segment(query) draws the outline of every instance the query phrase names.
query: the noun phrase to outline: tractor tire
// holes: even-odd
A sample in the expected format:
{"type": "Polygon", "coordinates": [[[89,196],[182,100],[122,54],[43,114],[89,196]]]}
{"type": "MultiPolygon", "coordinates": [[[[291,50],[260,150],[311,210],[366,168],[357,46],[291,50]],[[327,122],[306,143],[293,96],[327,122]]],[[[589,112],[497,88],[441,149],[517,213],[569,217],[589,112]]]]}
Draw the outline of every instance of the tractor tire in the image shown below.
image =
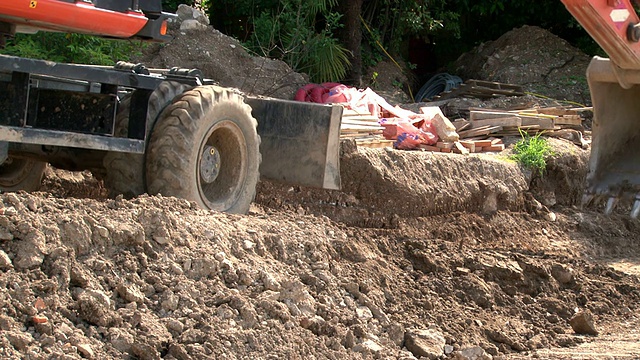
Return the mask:
{"type": "Polygon", "coordinates": [[[47,164],[46,162],[28,159],[9,157],[0,167],[0,192],[8,192],[22,190],[29,192],[32,191],[36,191],[40,189],[47,164]]]}
{"type": "Polygon", "coordinates": [[[146,166],[147,185],[150,193],[183,198],[194,202],[203,208],[232,213],[246,213],[255,197],[261,159],[259,148],[260,138],[257,133],[257,121],[253,118],[250,106],[244,103],[242,96],[217,86],[200,86],[186,92],[163,112],[152,131],[147,153],[146,166]]]}
{"type": "MultiPolygon", "coordinates": [[[[114,197],[121,194],[128,199],[142,194],[146,191],[145,186],[145,156],[141,154],[110,152],[104,156],[103,164],[106,171],[106,176],[104,180],[105,186],[109,192],[109,196],[114,197]]],[[[162,82],[159,86],[151,95],[149,99],[146,125],[147,141],[148,145],[149,134],[161,112],[179,95],[192,87],[178,82],[162,82]]],[[[115,121],[115,136],[125,137],[128,132],[131,96],[126,96],[121,102],[115,121]]]]}

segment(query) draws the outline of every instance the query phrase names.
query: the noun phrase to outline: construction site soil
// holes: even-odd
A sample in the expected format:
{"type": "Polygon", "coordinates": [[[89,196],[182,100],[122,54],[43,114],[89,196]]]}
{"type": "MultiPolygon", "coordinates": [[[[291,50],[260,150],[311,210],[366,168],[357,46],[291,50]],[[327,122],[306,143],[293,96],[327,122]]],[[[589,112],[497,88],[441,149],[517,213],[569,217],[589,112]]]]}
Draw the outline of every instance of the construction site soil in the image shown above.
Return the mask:
{"type": "MultiPolygon", "coordinates": [[[[360,148],[346,142],[341,145],[342,191],[327,191],[260,181],[255,202],[247,215],[233,215],[198,209],[186,200],[145,195],[132,199],[108,199],[102,184],[88,173],[71,173],[49,168],[42,193],[0,193],[0,358],[27,359],[378,359],[515,359],[528,358],[589,359],[640,358],[639,308],[640,294],[640,224],[621,212],[607,217],[596,210],[577,207],[583,189],[589,151],[564,140],[549,139],[555,151],[544,176],[534,175],[508,159],[507,153],[488,155],[464,155],[360,148]]],[[[234,75],[218,73],[222,85],[263,84],[263,89],[285,89],[278,84],[243,78],[260,62],[246,54],[236,42],[210,29],[178,36],[172,43],[155,49],[155,66],[202,61],[204,70],[219,59],[201,58],[203,50],[212,54],[230,51],[230,62],[215,68],[232,69],[234,75]],[[236,52],[250,61],[233,61],[236,52]]],[[[282,72],[259,79],[282,79],[284,74],[303,78],[277,63],[282,72]]],[[[556,40],[548,33],[545,47],[556,40]]],[[[536,45],[529,41],[521,41],[523,47],[536,45]]]]}

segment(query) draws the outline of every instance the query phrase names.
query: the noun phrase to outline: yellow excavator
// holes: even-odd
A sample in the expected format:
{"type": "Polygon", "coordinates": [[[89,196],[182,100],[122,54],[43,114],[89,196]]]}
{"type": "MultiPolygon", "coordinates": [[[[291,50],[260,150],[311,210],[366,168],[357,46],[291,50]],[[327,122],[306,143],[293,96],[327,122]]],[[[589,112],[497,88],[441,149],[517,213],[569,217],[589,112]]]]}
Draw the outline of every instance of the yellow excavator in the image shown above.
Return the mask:
{"type": "Polygon", "coordinates": [[[610,214],[620,202],[631,203],[631,216],[636,219],[640,214],[640,158],[637,153],[640,148],[640,79],[640,20],[630,0],[561,0],[569,11],[608,55],[609,58],[594,57],[587,69],[587,77],[594,109],[593,136],[586,190],[583,199],[583,205],[606,201],[605,213],[610,214]]]}

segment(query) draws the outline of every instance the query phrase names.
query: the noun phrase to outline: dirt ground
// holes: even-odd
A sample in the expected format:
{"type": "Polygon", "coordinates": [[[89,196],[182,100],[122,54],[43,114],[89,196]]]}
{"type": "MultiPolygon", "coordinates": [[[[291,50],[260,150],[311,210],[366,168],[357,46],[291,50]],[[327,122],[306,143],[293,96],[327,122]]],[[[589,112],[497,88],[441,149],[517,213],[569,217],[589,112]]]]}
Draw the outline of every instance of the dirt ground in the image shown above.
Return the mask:
{"type": "MultiPolygon", "coordinates": [[[[519,167],[503,154],[475,156],[360,148],[344,142],[341,148],[342,191],[325,191],[261,181],[255,203],[248,215],[231,215],[202,210],[182,199],[143,196],[129,200],[107,198],[102,184],[88,173],[69,173],[49,168],[42,193],[0,193],[0,358],[17,359],[411,359],[523,359],[528,358],[585,359],[640,358],[639,310],[640,292],[640,223],[619,212],[607,218],[596,209],[579,209],[589,151],[555,138],[551,142],[555,153],[542,179],[519,167]],[[573,318],[587,323],[577,334],[571,324],[573,318]]],[[[212,30],[214,36],[194,35],[181,39],[201,39],[193,57],[227,47],[234,42],[212,30]]],[[[178,50],[180,39],[151,51],[160,57],[180,54],[187,67],[199,63],[178,50]]],[[[218,80],[249,84],[241,76],[218,73],[218,80]]],[[[229,49],[247,59],[243,66],[254,68],[256,61],[230,45],[229,49]]],[[[282,85],[276,81],[263,87],[265,93],[282,85]]],[[[233,74],[249,73],[247,69],[234,68],[233,74]]]]}

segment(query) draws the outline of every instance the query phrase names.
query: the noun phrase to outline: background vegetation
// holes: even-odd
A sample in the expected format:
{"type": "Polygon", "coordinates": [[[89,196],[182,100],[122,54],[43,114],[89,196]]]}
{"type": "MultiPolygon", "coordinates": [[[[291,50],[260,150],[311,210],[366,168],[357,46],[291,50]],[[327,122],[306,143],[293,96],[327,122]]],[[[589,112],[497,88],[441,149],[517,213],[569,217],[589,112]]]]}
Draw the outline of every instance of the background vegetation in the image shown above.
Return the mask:
{"type": "MultiPolygon", "coordinates": [[[[162,0],[165,11],[175,11],[180,3],[196,6],[207,12],[215,28],[242,41],[249,50],[257,54],[284,60],[297,71],[308,73],[314,81],[343,81],[356,84],[361,78],[364,69],[390,56],[411,68],[410,59],[411,47],[419,46],[428,48],[433,70],[442,69],[461,54],[484,41],[493,40],[511,29],[527,24],[541,26],[562,37],[589,54],[594,55],[599,49],[558,0],[525,1],[521,0],[330,0],[162,0]]],[[[126,41],[115,41],[74,34],[40,33],[35,35],[18,35],[2,52],[6,54],[68,62],[95,64],[111,64],[116,60],[129,58],[130,54],[140,49],[140,44],[126,41]]]]}

